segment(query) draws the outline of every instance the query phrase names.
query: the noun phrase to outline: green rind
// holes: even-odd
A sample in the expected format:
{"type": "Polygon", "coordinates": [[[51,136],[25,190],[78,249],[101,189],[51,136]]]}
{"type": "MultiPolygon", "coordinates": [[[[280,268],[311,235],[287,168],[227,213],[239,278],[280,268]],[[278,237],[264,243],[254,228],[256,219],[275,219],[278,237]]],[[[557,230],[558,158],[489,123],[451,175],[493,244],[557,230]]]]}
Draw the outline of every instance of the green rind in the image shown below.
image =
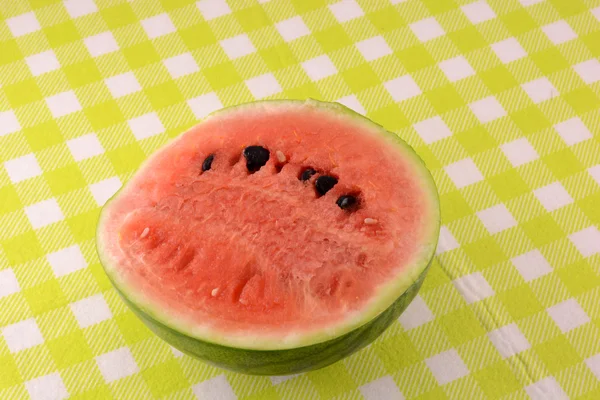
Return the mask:
{"type": "Polygon", "coordinates": [[[189,355],[203,360],[215,366],[243,373],[257,375],[286,375],[309,371],[325,367],[344,358],[368,345],[378,337],[391,323],[397,319],[413,300],[421,286],[428,268],[425,268],[411,287],[406,291],[386,310],[370,322],[356,329],[337,338],[313,345],[283,350],[252,350],[235,348],[216,344],[188,336],[169,327],[146,313],[129,300],[122,292],[118,291],[125,302],[149,329],[172,346],[189,355]]]}
{"type": "MultiPolygon", "coordinates": [[[[380,288],[380,295],[360,315],[336,329],[304,335],[292,341],[277,341],[272,338],[259,338],[255,337],[239,338],[225,337],[216,332],[196,331],[189,325],[158,308],[148,299],[126,284],[117,273],[117,269],[104,257],[102,235],[97,235],[97,246],[100,259],[108,276],[125,301],[140,318],[159,336],[180,350],[219,366],[244,373],[270,375],[286,374],[324,367],[350,354],[371,342],[397,318],[415,296],[420,286],[435,252],[440,226],[439,199],[434,181],[423,162],[410,146],[396,135],[386,130],[379,125],[344,106],[336,103],[326,103],[314,100],[303,101],[293,100],[275,100],[248,103],[223,109],[212,114],[208,118],[224,117],[239,110],[275,106],[304,105],[329,110],[346,118],[350,117],[357,123],[389,140],[406,156],[412,159],[415,170],[429,195],[432,213],[429,240],[424,241],[420,255],[412,265],[407,266],[402,275],[380,288]]],[[[107,210],[112,200],[119,196],[117,192],[106,204],[101,213],[98,227],[100,231],[107,210]]],[[[140,169],[150,162],[151,156],[140,169]]]]}

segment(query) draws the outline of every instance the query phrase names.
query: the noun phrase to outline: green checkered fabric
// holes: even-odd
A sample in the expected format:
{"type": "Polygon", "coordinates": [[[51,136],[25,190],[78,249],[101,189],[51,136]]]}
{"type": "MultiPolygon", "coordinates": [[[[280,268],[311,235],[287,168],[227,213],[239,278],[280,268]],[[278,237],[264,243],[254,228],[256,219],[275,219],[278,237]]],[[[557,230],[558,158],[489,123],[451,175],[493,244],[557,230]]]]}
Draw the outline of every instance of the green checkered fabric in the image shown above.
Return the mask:
{"type": "Polygon", "coordinates": [[[4,0],[0,4],[0,399],[152,399],[493,399],[600,399],[600,0],[228,0],[4,0]],[[215,109],[261,98],[308,98],[338,101],[375,120],[412,144],[431,169],[441,194],[443,227],[436,258],[420,294],[405,313],[375,343],[355,355],[322,370],[291,377],[250,377],[217,369],[178,353],[147,330],[124,305],[105,277],[95,251],[94,236],[100,207],[133,173],[147,156],[215,109]]]}

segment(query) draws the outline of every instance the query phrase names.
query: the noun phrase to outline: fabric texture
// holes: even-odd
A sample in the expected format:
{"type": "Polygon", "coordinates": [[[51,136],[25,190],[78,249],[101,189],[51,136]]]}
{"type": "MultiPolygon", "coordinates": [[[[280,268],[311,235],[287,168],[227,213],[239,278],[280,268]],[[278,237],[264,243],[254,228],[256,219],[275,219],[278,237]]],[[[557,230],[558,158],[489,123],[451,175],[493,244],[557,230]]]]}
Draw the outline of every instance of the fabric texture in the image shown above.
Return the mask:
{"type": "Polygon", "coordinates": [[[0,399],[35,399],[257,399],[600,399],[600,0],[280,0],[242,1],[208,0],[4,0],[0,6],[0,399]],[[176,352],[146,329],[123,304],[105,277],[95,251],[94,236],[100,207],[132,174],[147,156],[215,109],[257,99],[307,97],[340,102],[369,117],[410,142],[431,169],[441,194],[442,228],[438,253],[420,294],[405,313],[371,347],[325,369],[291,377],[250,377],[217,369],[176,352]]]}

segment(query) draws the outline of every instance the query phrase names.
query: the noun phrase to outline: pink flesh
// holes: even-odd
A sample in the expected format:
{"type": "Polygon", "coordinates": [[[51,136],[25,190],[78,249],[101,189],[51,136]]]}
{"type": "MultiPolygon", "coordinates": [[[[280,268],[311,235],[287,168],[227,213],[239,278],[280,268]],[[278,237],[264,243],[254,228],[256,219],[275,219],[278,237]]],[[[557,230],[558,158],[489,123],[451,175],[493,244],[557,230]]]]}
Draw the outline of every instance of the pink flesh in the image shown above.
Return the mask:
{"type": "Polygon", "coordinates": [[[238,112],[233,116],[215,117],[194,128],[154,157],[111,204],[103,229],[108,256],[124,279],[169,312],[192,320],[201,325],[207,322],[224,332],[295,332],[336,324],[351,312],[361,310],[376,292],[377,287],[398,275],[419,249],[428,219],[428,202],[410,164],[390,142],[373,134],[365,134],[365,127],[353,125],[351,120],[316,109],[279,108],[269,111],[238,112]],[[301,182],[297,177],[305,166],[339,177],[339,183],[323,197],[317,197],[312,183],[301,182]],[[270,150],[271,156],[267,164],[254,174],[248,174],[241,152],[247,145],[262,145],[270,150]],[[360,193],[360,207],[354,212],[343,211],[336,204],[337,197],[349,193],[360,193]],[[211,170],[201,173],[201,164],[208,155],[215,153],[211,170]],[[287,156],[284,163],[278,162],[277,150],[287,156]]]}

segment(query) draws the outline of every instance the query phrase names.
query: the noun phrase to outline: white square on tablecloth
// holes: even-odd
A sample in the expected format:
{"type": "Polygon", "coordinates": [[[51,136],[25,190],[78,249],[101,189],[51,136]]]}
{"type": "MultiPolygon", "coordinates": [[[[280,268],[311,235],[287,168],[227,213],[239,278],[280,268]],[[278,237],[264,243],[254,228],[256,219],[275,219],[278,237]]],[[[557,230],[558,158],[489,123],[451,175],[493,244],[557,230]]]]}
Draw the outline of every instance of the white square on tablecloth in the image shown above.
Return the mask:
{"type": "Polygon", "coordinates": [[[85,38],[84,42],[88,50],[92,57],[96,57],[116,51],[120,48],[110,30],[102,33],[92,36],[85,38]]]}
{"type": "Polygon", "coordinates": [[[167,59],[163,61],[164,64],[172,78],[175,79],[194,73],[199,71],[199,67],[191,53],[187,52],[167,59]]]}
{"type": "Polygon", "coordinates": [[[14,184],[30,178],[41,175],[42,171],[34,154],[32,153],[4,162],[4,166],[10,179],[14,184]]]}
{"type": "Polygon", "coordinates": [[[104,81],[108,88],[114,98],[119,98],[129,94],[137,92],[142,90],[141,86],[137,80],[133,72],[128,72],[118,75],[116,75],[106,79],[104,81]]]}
{"type": "Polygon", "coordinates": [[[93,13],[98,11],[97,7],[93,0],[65,0],[64,3],[66,9],[69,14],[73,19],[93,13]]]}
{"type": "Polygon", "coordinates": [[[421,296],[417,295],[414,299],[400,316],[398,320],[405,330],[408,330],[416,328],[434,319],[433,315],[431,311],[421,296]]]}
{"type": "Polygon", "coordinates": [[[468,375],[469,371],[458,353],[455,349],[452,349],[433,356],[424,361],[433,374],[439,385],[444,385],[462,377],[468,375]]]}
{"type": "Polygon", "coordinates": [[[476,24],[490,20],[496,18],[497,16],[493,9],[492,9],[485,1],[481,0],[465,5],[460,8],[471,23],[476,24]]]}
{"type": "Polygon", "coordinates": [[[53,270],[56,277],[60,277],[74,272],[84,268],[88,265],[80,249],[79,245],[73,245],[49,254],[46,257],[53,270]]]}
{"type": "Polygon", "coordinates": [[[33,228],[38,229],[57,222],[63,220],[64,216],[56,199],[52,198],[25,207],[25,212],[33,228]]]}
{"type": "Polygon", "coordinates": [[[573,203],[573,199],[559,181],[558,181],[537,189],[533,192],[535,196],[542,204],[545,209],[549,212],[551,212],[567,205],[573,203]]]}
{"type": "Polygon", "coordinates": [[[584,257],[588,257],[598,253],[600,253],[600,232],[596,226],[591,226],[589,227],[569,235],[569,239],[575,246],[582,255],[584,257]]]}
{"type": "Polygon", "coordinates": [[[499,42],[497,42],[491,45],[491,48],[501,61],[502,63],[506,64],[517,60],[527,56],[527,53],[516,38],[512,37],[499,42]]]}
{"type": "Polygon", "coordinates": [[[132,355],[130,349],[126,347],[121,348],[101,355],[95,358],[101,373],[106,383],[109,383],[115,381],[139,372],[139,368],[132,355]]]}
{"type": "Polygon", "coordinates": [[[409,26],[413,32],[421,42],[427,42],[438,37],[445,35],[445,31],[434,17],[430,17],[414,23],[409,26]]]}
{"type": "Polygon", "coordinates": [[[430,144],[450,136],[452,135],[452,133],[447,125],[444,121],[440,116],[436,116],[425,120],[421,121],[417,123],[413,126],[416,131],[426,144],[430,144]]]}
{"type": "Polygon", "coordinates": [[[592,134],[587,127],[579,117],[574,117],[570,119],[554,125],[554,128],[569,147],[578,143],[592,138],[592,134]]]}
{"type": "Polygon", "coordinates": [[[81,110],[82,107],[74,91],[71,90],[54,95],[45,99],[48,107],[50,111],[55,118],[59,118],[81,110]]]}
{"type": "Polygon", "coordinates": [[[512,323],[513,324],[506,325],[493,331],[488,334],[490,340],[503,358],[507,358],[524,351],[530,348],[531,346],[516,324],[512,323]]]}
{"type": "Polygon", "coordinates": [[[19,37],[30,33],[35,32],[41,29],[41,27],[36,17],[35,13],[32,11],[27,13],[7,19],[6,18],[6,23],[9,29],[14,37],[19,37]]]}
{"type": "Polygon", "coordinates": [[[142,20],[141,24],[147,35],[151,39],[152,39],[172,33],[176,31],[176,28],[167,13],[162,14],[158,15],[142,20]]]}
{"type": "Polygon", "coordinates": [[[579,75],[586,84],[591,84],[600,81],[600,62],[596,59],[592,59],[587,61],[582,62],[574,66],[574,69],[579,75]]]}
{"type": "Polygon", "coordinates": [[[137,140],[141,140],[163,133],[165,129],[157,113],[155,112],[151,112],[128,120],[128,124],[130,128],[137,140]]]}
{"type": "Polygon", "coordinates": [[[368,383],[359,387],[359,390],[365,399],[366,400],[404,400],[405,398],[394,381],[391,376],[388,375],[368,383]]]}
{"type": "Polygon", "coordinates": [[[542,2],[547,0],[519,0],[520,4],[525,7],[531,6],[532,5],[537,4],[541,2],[542,2]]]}
{"type": "Polygon", "coordinates": [[[585,363],[592,372],[596,377],[599,381],[600,379],[600,353],[599,353],[585,360],[585,363]]]}
{"type": "Polygon", "coordinates": [[[356,46],[360,53],[362,54],[366,61],[372,61],[390,54],[393,52],[385,40],[382,36],[376,36],[356,43],[356,46]]]}
{"type": "Polygon", "coordinates": [[[205,117],[211,113],[224,107],[217,95],[213,92],[187,100],[187,104],[191,109],[197,119],[201,119],[205,117]]]}
{"type": "Polygon", "coordinates": [[[543,26],[542,30],[546,35],[550,41],[557,45],[564,43],[577,38],[577,34],[575,32],[567,22],[562,20],[543,26]]]}
{"type": "Polygon", "coordinates": [[[13,110],[9,110],[7,111],[0,111],[0,137],[20,130],[21,128],[20,124],[13,110]]]}
{"type": "Polygon", "coordinates": [[[179,350],[174,347],[170,346],[171,351],[174,356],[174,357],[179,358],[184,356],[185,354],[179,350]]]}
{"type": "Polygon", "coordinates": [[[328,6],[331,11],[336,19],[341,23],[346,22],[364,15],[364,12],[358,3],[354,0],[343,0],[328,6]]]}
{"type": "Polygon", "coordinates": [[[483,180],[483,176],[471,158],[466,158],[444,167],[445,171],[458,189],[460,189],[483,180]]]}
{"type": "Polygon", "coordinates": [[[491,287],[484,277],[479,271],[471,274],[463,276],[454,280],[453,283],[455,287],[464,298],[468,305],[482,300],[495,294],[494,290],[491,287]]]}
{"type": "Polygon", "coordinates": [[[296,16],[280,22],[275,25],[276,29],[280,34],[285,42],[290,42],[294,40],[307,35],[311,33],[309,29],[304,22],[301,16],[296,16]]]}
{"type": "Polygon", "coordinates": [[[229,59],[234,60],[257,51],[247,34],[241,34],[236,36],[225,39],[220,41],[221,46],[229,58],[229,59]]]}
{"type": "Polygon", "coordinates": [[[277,385],[282,383],[288,380],[293,379],[301,375],[299,374],[292,374],[292,375],[272,376],[270,378],[271,382],[273,385],[277,385]]]}
{"type": "Polygon", "coordinates": [[[337,102],[345,106],[362,115],[366,115],[366,111],[355,95],[351,95],[343,97],[337,100],[337,102]]]}
{"type": "Polygon", "coordinates": [[[568,400],[569,398],[560,386],[556,381],[555,377],[547,377],[530,385],[525,388],[526,393],[528,394],[531,400],[568,400]]]}
{"type": "Polygon", "coordinates": [[[522,254],[511,259],[512,263],[526,282],[536,279],[552,272],[552,268],[548,262],[539,250],[535,249],[526,253],[522,254]]]}
{"type": "Polygon", "coordinates": [[[317,81],[333,75],[337,73],[337,70],[335,66],[327,55],[322,55],[306,61],[302,63],[302,67],[305,71],[312,81],[317,81]]]}
{"type": "Polygon", "coordinates": [[[25,382],[25,386],[32,400],[60,400],[68,397],[69,394],[65,386],[59,373],[57,372],[51,374],[39,377],[25,382]]]}
{"type": "Polygon", "coordinates": [[[507,115],[506,111],[494,96],[490,96],[483,99],[474,102],[468,105],[469,107],[481,123],[486,123],[490,122],[507,115]]]}
{"type": "Polygon", "coordinates": [[[600,185],[600,164],[593,166],[588,169],[588,172],[593,179],[595,180],[598,185],[600,185]]]}
{"type": "Polygon", "coordinates": [[[12,268],[8,268],[0,271],[0,299],[20,291],[20,286],[12,268]]]}
{"type": "Polygon", "coordinates": [[[477,215],[482,222],[488,232],[493,235],[517,225],[517,222],[504,204],[499,204],[478,212],[477,215]]]}
{"type": "Polygon", "coordinates": [[[118,177],[115,176],[90,185],[90,191],[99,206],[103,206],[106,202],[109,199],[121,188],[122,184],[118,177]]]}
{"type": "Polygon", "coordinates": [[[25,60],[33,76],[37,76],[59,69],[61,66],[53,50],[49,50],[29,56],[25,60]]]}
{"type": "Polygon", "coordinates": [[[91,133],[70,140],[66,143],[75,161],[79,161],[102,154],[105,152],[103,147],[97,137],[95,133],[91,133]]]}
{"type": "Polygon", "coordinates": [[[261,99],[281,92],[282,89],[279,83],[275,77],[272,73],[268,73],[246,80],[245,83],[252,94],[256,99],[261,99]]]}
{"type": "Polygon", "coordinates": [[[535,160],[539,158],[539,154],[537,152],[529,142],[526,138],[520,138],[511,142],[503,144],[501,147],[501,149],[511,164],[515,167],[522,165],[535,160]]]}
{"type": "Polygon", "coordinates": [[[438,65],[442,71],[451,82],[455,82],[476,74],[474,70],[465,57],[461,55],[453,58],[442,61],[438,65]]]}
{"type": "Polygon", "coordinates": [[[112,313],[102,294],[98,292],[98,294],[88,297],[72,303],[70,305],[71,310],[75,316],[81,328],[85,328],[111,318],[112,317],[112,313]]]}
{"type": "Polygon", "coordinates": [[[384,83],[384,87],[390,94],[394,101],[399,102],[406,100],[421,94],[422,92],[420,88],[409,74],[393,79],[384,83]]]}
{"type": "Polygon", "coordinates": [[[197,6],[205,20],[210,20],[232,13],[230,8],[225,0],[201,0],[196,3],[197,6]]]}
{"type": "Polygon", "coordinates": [[[590,321],[590,317],[585,312],[574,298],[571,298],[548,308],[547,312],[564,334],[590,321]]]}
{"type": "Polygon", "coordinates": [[[11,353],[16,353],[23,350],[42,344],[44,340],[34,317],[9,325],[2,328],[2,334],[7,346],[11,353]]]}
{"type": "Polygon", "coordinates": [[[448,251],[450,251],[460,247],[460,245],[446,226],[442,226],[440,229],[440,233],[437,247],[436,254],[442,254],[448,251]]]}
{"type": "Polygon", "coordinates": [[[525,91],[532,101],[537,104],[550,99],[559,95],[558,91],[550,81],[545,77],[522,84],[521,86],[525,91]]]}
{"type": "Polygon", "coordinates": [[[192,387],[192,391],[199,400],[211,399],[226,400],[237,400],[237,397],[233,391],[225,375],[220,375],[197,384],[192,387]]]}

